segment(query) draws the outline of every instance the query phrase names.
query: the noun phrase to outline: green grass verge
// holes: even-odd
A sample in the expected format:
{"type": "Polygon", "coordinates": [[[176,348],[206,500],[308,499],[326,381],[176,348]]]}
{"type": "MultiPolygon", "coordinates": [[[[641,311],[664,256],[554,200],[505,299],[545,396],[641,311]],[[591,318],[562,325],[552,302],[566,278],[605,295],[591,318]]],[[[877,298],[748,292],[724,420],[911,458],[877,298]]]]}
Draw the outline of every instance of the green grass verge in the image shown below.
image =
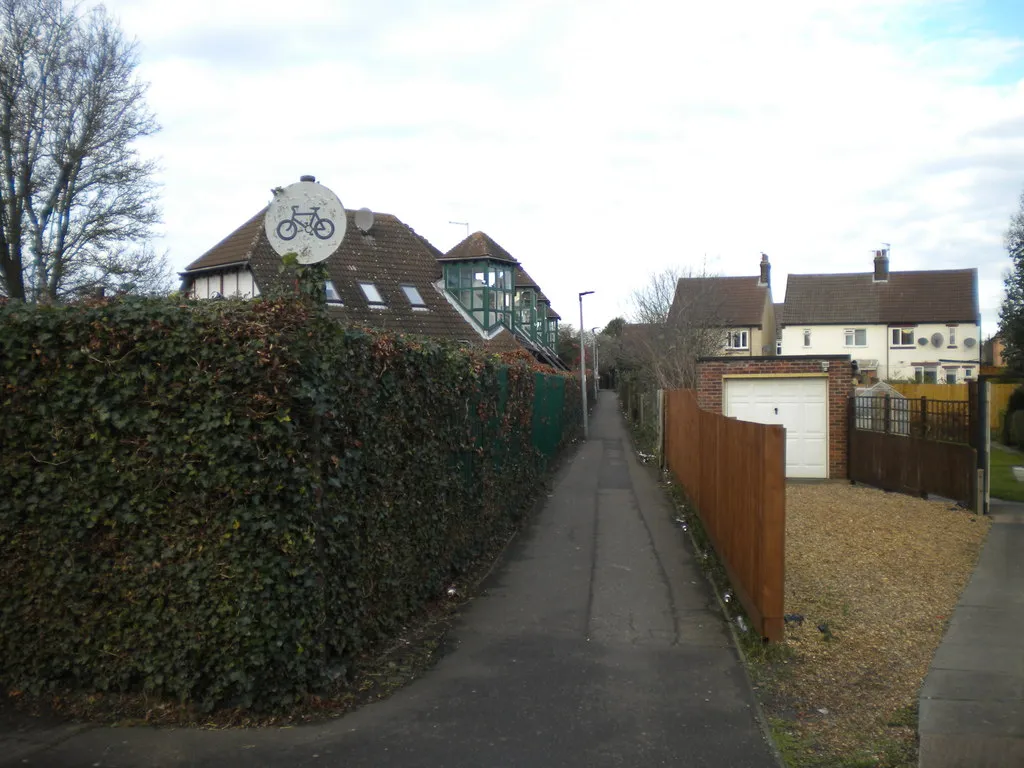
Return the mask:
{"type": "Polygon", "coordinates": [[[991,468],[990,493],[992,497],[1005,500],[1024,502],[1024,483],[1018,482],[1011,471],[1011,466],[1024,466],[1024,455],[1006,449],[1001,446],[993,444],[991,452],[991,468]]]}

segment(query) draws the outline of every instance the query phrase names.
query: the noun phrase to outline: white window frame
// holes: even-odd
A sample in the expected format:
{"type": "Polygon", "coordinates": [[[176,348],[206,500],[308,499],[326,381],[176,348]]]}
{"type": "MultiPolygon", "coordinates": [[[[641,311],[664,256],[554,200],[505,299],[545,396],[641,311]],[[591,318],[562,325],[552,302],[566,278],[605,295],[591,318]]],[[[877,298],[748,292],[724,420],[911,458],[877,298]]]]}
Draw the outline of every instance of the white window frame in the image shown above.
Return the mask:
{"type": "Polygon", "coordinates": [[[749,350],[749,330],[741,329],[732,330],[727,333],[726,349],[736,351],[749,350]],[[738,345],[733,342],[739,342],[738,345]]]}
{"type": "Polygon", "coordinates": [[[367,282],[359,282],[359,286],[368,302],[372,306],[384,306],[385,302],[382,295],[378,289],[373,283],[367,282]]]}
{"type": "Polygon", "coordinates": [[[945,367],[944,370],[945,377],[944,380],[946,384],[956,384],[958,378],[957,374],[959,369],[955,367],[945,367]],[[952,375],[952,381],[949,380],[952,375]]]}
{"type": "Polygon", "coordinates": [[[327,303],[342,305],[342,300],[332,280],[325,280],[325,291],[327,303]]]}
{"type": "Polygon", "coordinates": [[[849,328],[844,330],[844,346],[849,347],[867,347],[867,328],[849,328]],[[863,333],[863,343],[856,343],[856,337],[858,333],[863,333]]]}
{"type": "Polygon", "coordinates": [[[400,286],[411,306],[416,307],[425,308],[426,306],[424,299],[417,288],[411,284],[403,284],[400,286]]]}
{"type": "Polygon", "coordinates": [[[811,329],[803,329],[803,347],[808,349],[811,345],[812,338],[811,335],[811,329]]]}
{"type": "Polygon", "coordinates": [[[932,365],[919,366],[914,367],[916,383],[938,383],[938,366],[932,365]],[[928,374],[930,374],[934,377],[934,381],[927,381],[928,374]]]}
{"type": "Polygon", "coordinates": [[[910,347],[914,346],[914,332],[915,328],[911,327],[895,327],[891,329],[891,337],[890,339],[892,347],[910,347]],[[910,342],[903,342],[902,339],[904,333],[910,333],[910,342]]]}
{"type": "Polygon", "coordinates": [[[973,378],[973,368],[968,367],[964,369],[964,378],[969,380],[973,378]]]}
{"type": "Polygon", "coordinates": [[[956,334],[957,326],[947,326],[948,334],[948,346],[956,346],[956,334]]]}

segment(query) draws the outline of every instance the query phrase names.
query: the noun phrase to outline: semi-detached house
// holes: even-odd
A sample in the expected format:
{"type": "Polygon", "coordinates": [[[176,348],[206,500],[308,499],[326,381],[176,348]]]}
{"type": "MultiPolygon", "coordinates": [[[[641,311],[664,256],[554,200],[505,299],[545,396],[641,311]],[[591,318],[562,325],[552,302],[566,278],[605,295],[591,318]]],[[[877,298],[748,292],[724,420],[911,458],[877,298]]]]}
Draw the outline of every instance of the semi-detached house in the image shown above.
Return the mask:
{"type": "Polygon", "coordinates": [[[977,378],[981,351],[977,269],[889,272],[888,251],[875,251],[873,272],[844,274],[789,275],[781,321],[781,354],[785,356],[849,354],[857,364],[860,376],[866,384],[874,380],[911,379],[924,383],[960,383],[977,378]]]}

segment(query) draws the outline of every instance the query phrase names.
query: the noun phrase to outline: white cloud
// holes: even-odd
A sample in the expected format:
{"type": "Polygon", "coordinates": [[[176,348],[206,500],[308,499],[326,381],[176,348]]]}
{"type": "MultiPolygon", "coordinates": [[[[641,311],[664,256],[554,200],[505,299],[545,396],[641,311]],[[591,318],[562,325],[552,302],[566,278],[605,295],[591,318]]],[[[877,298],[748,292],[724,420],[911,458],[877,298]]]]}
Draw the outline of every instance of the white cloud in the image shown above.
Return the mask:
{"type": "Polygon", "coordinates": [[[965,2],[791,0],[785,3],[533,2],[451,3],[432,2],[338,3],[183,2],[170,14],[150,0],[119,0],[107,4],[142,45],[142,75],[152,83],[150,102],[166,130],[146,147],[163,158],[166,243],[180,268],[265,204],[270,188],[314,172],[352,207],[365,205],[396,214],[444,250],[465,234],[451,219],[486,231],[523,261],[566,319],[576,323],[576,292],[589,289],[587,325],[602,324],[625,309],[624,298],[648,273],[670,265],[708,266],[726,274],[754,274],[760,250],[772,255],[776,300],[782,299],[787,271],[866,271],[879,242],[891,242],[893,269],[979,266],[987,332],[992,330],[1006,260],[1001,237],[1024,183],[1024,40],[979,28],[965,2]]]}

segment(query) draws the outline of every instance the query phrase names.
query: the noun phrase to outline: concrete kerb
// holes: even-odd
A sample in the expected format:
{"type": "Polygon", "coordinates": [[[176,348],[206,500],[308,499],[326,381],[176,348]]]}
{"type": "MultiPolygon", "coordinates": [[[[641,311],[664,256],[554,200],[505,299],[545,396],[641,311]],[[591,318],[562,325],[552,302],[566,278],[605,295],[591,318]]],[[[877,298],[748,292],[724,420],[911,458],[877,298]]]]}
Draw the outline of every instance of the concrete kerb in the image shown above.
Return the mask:
{"type": "MultiPolygon", "coordinates": [[[[741,666],[745,682],[751,691],[755,691],[754,681],[750,674],[750,661],[744,649],[742,640],[733,621],[729,619],[728,605],[721,594],[718,585],[705,568],[700,566],[701,573],[710,586],[726,624],[734,647],[741,661],[741,666]]],[[[775,742],[768,718],[755,692],[752,696],[754,717],[774,759],[781,768],[786,768],[786,763],[775,742]]],[[[683,532],[690,544],[693,554],[702,550],[694,535],[691,528],[688,526],[683,532]]],[[[632,429],[627,429],[631,447],[635,453],[641,453],[636,445],[632,429]]],[[[680,511],[680,507],[670,494],[666,494],[674,511],[680,511]]],[[[662,485],[662,468],[655,467],[658,477],[658,485],[662,485]]],[[[717,553],[712,549],[712,556],[717,559],[717,553]]],[[[645,466],[647,472],[652,469],[645,466]]],[[[673,478],[672,483],[678,485],[673,478]]]]}

